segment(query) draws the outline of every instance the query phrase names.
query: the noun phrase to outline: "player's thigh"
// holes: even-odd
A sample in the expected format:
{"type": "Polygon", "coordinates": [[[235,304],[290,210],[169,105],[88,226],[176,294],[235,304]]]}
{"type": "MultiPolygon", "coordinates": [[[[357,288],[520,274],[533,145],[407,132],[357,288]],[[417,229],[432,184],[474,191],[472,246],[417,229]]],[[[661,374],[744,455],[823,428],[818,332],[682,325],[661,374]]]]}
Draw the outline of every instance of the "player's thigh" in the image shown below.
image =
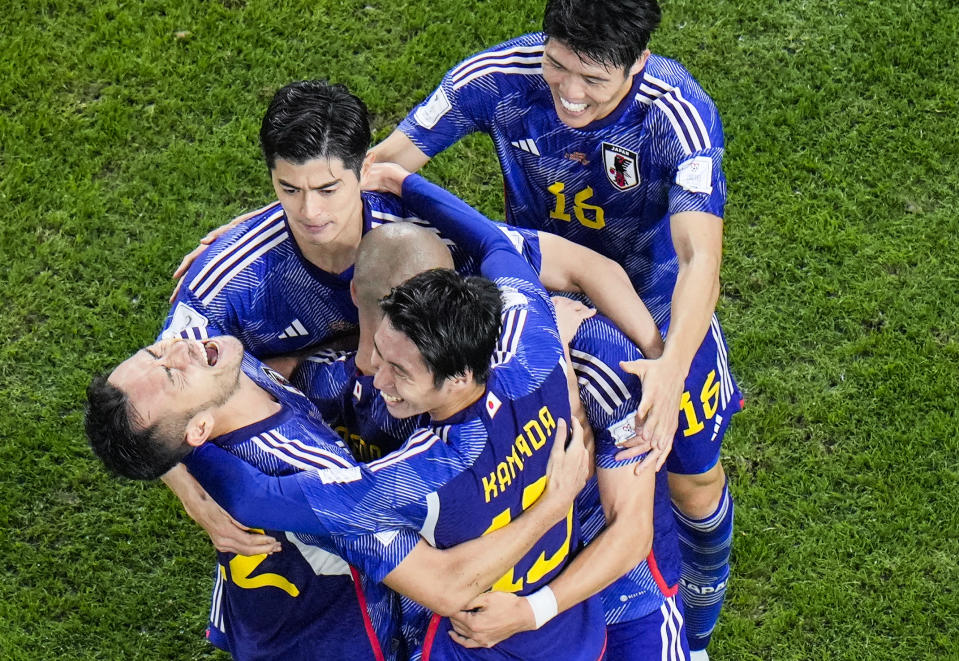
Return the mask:
{"type": "Polygon", "coordinates": [[[692,361],[686,380],[679,413],[679,422],[672,450],[666,464],[667,469],[672,473],[693,475],[707,472],[718,463],[722,441],[732,415],[739,411],[742,405],[742,397],[729,368],[727,347],[717,320],[714,315],[710,328],[692,361]]]}

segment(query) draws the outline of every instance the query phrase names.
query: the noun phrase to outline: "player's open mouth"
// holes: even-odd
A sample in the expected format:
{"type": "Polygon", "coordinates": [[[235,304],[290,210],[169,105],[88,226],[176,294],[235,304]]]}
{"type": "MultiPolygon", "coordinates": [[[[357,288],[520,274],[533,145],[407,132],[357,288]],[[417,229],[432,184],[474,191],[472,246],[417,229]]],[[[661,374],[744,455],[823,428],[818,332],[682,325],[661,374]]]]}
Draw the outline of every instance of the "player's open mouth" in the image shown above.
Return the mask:
{"type": "Polygon", "coordinates": [[[567,112],[574,113],[581,113],[586,109],[587,105],[586,103],[574,103],[567,100],[565,98],[559,97],[561,103],[563,107],[567,112]]]}
{"type": "Polygon", "coordinates": [[[212,342],[206,342],[204,346],[206,357],[207,362],[209,366],[215,366],[217,362],[219,355],[219,351],[217,346],[212,342]]]}
{"type": "Polygon", "coordinates": [[[381,391],[381,395],[384,400],[389,404],[396,404],[402,402],[403,398],[396,396],[390,395],[385,392],[381,391]]]}

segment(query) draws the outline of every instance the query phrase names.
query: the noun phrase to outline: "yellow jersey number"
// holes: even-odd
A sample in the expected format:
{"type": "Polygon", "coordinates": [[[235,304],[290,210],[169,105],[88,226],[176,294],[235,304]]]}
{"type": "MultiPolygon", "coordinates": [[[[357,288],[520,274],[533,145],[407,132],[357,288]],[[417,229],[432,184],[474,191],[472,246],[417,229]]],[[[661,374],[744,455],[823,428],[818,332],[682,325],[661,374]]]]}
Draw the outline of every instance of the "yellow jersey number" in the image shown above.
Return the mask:
{"type": "MultiPolygon", "coordinates": [[[[719,404],[720,385],[716,380],[716,370],[711,370],[704,383],[699,394],[699,402],[701,406],[703,419],[707,421],[712,419],[716,414],[719,404]]],[[[699,418],[690,391],[685,391],[682,396],[680,411],[686,422],[683,432],[685,437],[696,434],[704,428],[704,421],[699,418]]]]}
{"type": "MultiPolygon", "coordinates": [[[[258,554],[251,556],[237,555],[230,560],[230,577],[239,588],[252,589],[267,587],[274,587],[284,591],[294,598],[298,596],[300,592],[296,585],[279,574],[271,573],[265,573],[254,576],[252,575],[260,564],[267,558],[267,554],[258,554]]],[[[221,576],[224,580],[228,580],[225,569],[221,564],[220,568],[221,576]]],[[[263,533],[263,529],[250,529],[250,532],[263,533]]]]}
{"type": "MultiPolygon", "coordinates": [[[[523,589],[525,585],[535,583],[561,564],[569,554],[573,522],[573,507],[571,506],[565,518],[566,532],[565,539],[558,549],[548,556],[545,550],[541,553],[523,577],[515,577],[516,567],[512,568],[497,581],[492,587],[493,591],[517,592],[523,589]]],[[[545,489],[547,477],[543,476],[523,490],[522,507],[524,511],[536,501],[545,489]]],[[[485,535],[505,526],[511,521],[512,514],[509,508],[493,518],[491,524],[483,534],[485,535]]]]}
{"type": "MultiPolygon", "coordinates": [[[[586,202],[593,196],[594,190],[588,186],[573,195],[572,211],[579,223],[587,228],[596,229],[602,229],[605,225],[604,210],[599,206],[586,202]]],[[[556,182],[546,189],[555,196],[555,204],[548,217],[566,222],[571,222],[572,218],[567,209],[567,196],[565,192],[566,185],[562,182],[556,182]]]]}

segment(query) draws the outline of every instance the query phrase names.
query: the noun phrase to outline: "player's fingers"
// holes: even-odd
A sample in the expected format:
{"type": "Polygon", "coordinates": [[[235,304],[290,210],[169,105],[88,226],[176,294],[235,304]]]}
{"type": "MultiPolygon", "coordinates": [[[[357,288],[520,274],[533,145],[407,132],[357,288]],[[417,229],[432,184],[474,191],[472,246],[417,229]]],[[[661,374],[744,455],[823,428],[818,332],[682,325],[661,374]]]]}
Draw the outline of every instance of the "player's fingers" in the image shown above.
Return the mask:
{"type": "Polygon", "coordinates": [[[473,640],[456,632],[455,630],[450,630],[449,633],[450,637],[457,643],[462,646],[468,648],[477,648],[482,646],[473,640]]]}
{"type": "Polygon", "coordinates": [[[648,452],[649,448],[647,447],[631,447],[622,450],[615,455],[614,459],[617,461],[624,461],[638,456],[648,452]]]}
{"type": "Polygon", "coordinates": [[[181,276],[178,280],[172,293],[169,299],[169,303],[173,303],[178,295],[183,283],[185,276],[181,276]]]}
{"type": "Polygon", "coordinates": [[[619,362],[620,368],[627,372],[636,376],[642,381],[645,376],[646,372],[651,361],[644,359],[637,359],[639,360],[621,361],[619,362]]]}
{"type": "Polygon", "coordinates": [[[201,244],[185,255],[173,273],[172,277],[175,279],[182,278],[186,273],[190,266],[196,258],[206,250],[207,246],[201,244]]]}

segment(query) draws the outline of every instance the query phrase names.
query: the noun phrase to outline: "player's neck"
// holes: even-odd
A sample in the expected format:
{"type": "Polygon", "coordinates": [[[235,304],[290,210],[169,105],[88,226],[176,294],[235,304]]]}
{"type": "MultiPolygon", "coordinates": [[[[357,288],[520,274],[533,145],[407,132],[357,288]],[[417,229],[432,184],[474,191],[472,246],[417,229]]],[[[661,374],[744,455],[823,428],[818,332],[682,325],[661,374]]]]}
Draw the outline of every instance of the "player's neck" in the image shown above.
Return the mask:
{"type": "Polygon", "coordinates": [[[282,407],[272,396],[241,371],[237,389],[227,402],[222,405],[216,412],[216,421],[212,435],[216,437],[256,423],[278,412],[282,407]]]}
{"type": "Polygon", "coordinates": [[[472,380],[462,388],[450,394],[450,397],[439,406],[428,411],[431,419],[435,421],[441,421],[449,418],[470,406],[481,398],[486,389],[485,384],[480,384],[472,380]]]}

